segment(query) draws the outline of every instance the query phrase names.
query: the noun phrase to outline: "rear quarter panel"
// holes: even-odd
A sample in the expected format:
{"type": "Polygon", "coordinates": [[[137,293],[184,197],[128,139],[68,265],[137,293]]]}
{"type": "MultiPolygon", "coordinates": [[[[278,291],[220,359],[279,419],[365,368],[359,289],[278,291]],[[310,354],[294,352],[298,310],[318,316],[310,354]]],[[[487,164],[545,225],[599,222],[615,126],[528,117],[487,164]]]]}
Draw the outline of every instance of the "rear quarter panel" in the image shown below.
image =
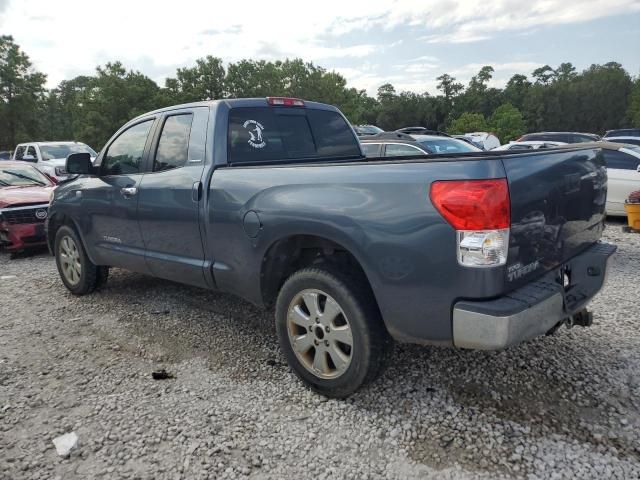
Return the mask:
{"type": "Polygon", "coordinates": [[[421,343],[451,344],[451,305],[457,297],[498,295],[504,286],[504,271],[502,267],[491,269],[463,269],[457,264],[455,232],[429,202],[430,183],[439,179],[504,178],[502,163],[494,159],[469,159],[463,161],[381,162],[322,165],[218,168],[212,176],[207,214],[209,251],[214,257],[214,275],[218,288],[237,294],[258,304],[262,303],[260,281],[262,260],[268,250],[276,241],[294,235],[314,235],[334,241],[350,251],[359,261],[371,284],[387,327],[397,339],[421,343]],[[250,209],[258,213],[262,227],[256,238],[251,238],[243,231],[243,218],[250,209]]]}

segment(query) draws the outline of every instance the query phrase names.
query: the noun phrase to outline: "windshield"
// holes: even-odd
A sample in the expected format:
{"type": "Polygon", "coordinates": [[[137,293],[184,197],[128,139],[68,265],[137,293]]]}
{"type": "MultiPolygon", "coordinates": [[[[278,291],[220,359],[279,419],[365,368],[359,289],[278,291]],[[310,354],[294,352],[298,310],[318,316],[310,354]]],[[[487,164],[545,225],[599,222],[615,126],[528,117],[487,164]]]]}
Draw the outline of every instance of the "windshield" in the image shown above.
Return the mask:
{"type": "Polygon", "coordinates": [[[49,179],[36,169],[30,166],[27,165],[23,166],[0,166],[0,186],[32,186],[36,185],[45,186],[51,186],[52,184],[49,179]]]}
{"type": "Polygon", "coordinates": [[[452,154],[459,153],[478,152],[483,150],[461,140],[446,137],[436,139],[422,140],[418,141],[431,153],[436,154],[452,154]]]}
{"type": "Polygon", "coordinates": [[[89,153],[93,158],[97,155],[95,151],[85,144],[79,143],[73,144],[60,144],[40,145],[40,149],[43,159],[46,160],[64,158],[73,153],[89,153]]]}

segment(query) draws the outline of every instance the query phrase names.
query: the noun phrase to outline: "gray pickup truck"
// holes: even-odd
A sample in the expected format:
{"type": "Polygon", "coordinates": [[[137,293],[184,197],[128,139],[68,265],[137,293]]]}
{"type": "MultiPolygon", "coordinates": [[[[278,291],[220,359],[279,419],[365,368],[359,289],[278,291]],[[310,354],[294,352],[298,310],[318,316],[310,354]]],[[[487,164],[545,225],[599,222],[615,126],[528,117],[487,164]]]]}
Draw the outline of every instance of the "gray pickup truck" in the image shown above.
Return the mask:
{"type": "Polygon", "coordinates": [[[600,149],[592,146],[530,152],[487,152],[423,157],[365,158],[355,133],[336,107],[289,98],[271,97],[260,99],[232,99],[176,106],[144,114],[126,124],[110,139],[92,164],[88,154],[70,154],[65,170],[78,177],[57,187],[51,201],[47,223],[48,241],[64,285],[75,295],[88,294],[106,282],[109,267],[118,267],[179,282],[232,293],[260,306],[273,307],[281,349],[293,370],[308,386],[330,397],[344,397],[378,376],[395,341],[478,349],[501,349],[552,331],[564,324],[589,326],[592,319],[585,306],[603,285],[608,261],[616,247],[599,242],[604,225],[607,176],[600,149]]]}

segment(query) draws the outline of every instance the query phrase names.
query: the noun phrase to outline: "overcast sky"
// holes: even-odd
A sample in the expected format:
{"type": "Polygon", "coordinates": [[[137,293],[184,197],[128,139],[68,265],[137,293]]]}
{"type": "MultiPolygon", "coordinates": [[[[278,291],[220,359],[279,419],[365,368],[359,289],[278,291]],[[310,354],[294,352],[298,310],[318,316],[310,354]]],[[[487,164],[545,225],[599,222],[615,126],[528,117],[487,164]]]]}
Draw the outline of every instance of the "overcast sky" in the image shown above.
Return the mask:
{"type": "Polygon", "coordinates": [[[141,71],[163,86],[166,76],[173,76],[176,68],[193,64],[195,59],[210,54],[229,62],[245,58],[270,60],[299,57],[342,73],[350,85],[374,93],[379,85],[391,81],[397,88],[436,94],[435,77],[446,72],[465,82],[483,65],[495,66],[494,85],[501,86],[514,73],[530,74],[538,66],[570,61],[580,70],[594,63],[619,62],[633,75],[640,75],[640,0],[543,0],[411,0],[395,1],[359,0],[281,1],[277,0],[209,1],[190,0],[172,1],[111,0],[105,1],[0,0],[0,34],[10,34],[30,57],[36,68],[48,74],[48,87],[80,74],[91,74],[97,65],[120,59],[128,68],[141,71]]]}

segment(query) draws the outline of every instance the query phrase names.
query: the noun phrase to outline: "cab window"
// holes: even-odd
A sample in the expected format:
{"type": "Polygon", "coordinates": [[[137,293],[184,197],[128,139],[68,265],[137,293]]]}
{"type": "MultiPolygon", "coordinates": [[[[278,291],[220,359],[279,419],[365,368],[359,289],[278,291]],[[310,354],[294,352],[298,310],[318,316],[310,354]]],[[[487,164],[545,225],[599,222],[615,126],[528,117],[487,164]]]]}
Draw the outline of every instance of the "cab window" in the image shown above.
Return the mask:
{"type": "Polygon", "coordinates": [[[122,175],[139,173],[144,150],[147,138],[151,127],[153,123],[153,118],[133,126],[121,133],[110,145],[102,161],[101,170],[101,175],[122,175]]]}
{"type": "Polygon", "coordinates": [[[166,117],[160,137],[156,154],[154,161],[153,171],[161,171],[173,169],[181,167],[187,163],[189,144],[193,114],[182,114],[166,117]]]}
{"type": "Polygon", "coordinates": [[[26,149],[26,147],[22,145],[23,146],[18,146],[16,149],[14,157],[17,160],[22,160],[26,149]]]}

